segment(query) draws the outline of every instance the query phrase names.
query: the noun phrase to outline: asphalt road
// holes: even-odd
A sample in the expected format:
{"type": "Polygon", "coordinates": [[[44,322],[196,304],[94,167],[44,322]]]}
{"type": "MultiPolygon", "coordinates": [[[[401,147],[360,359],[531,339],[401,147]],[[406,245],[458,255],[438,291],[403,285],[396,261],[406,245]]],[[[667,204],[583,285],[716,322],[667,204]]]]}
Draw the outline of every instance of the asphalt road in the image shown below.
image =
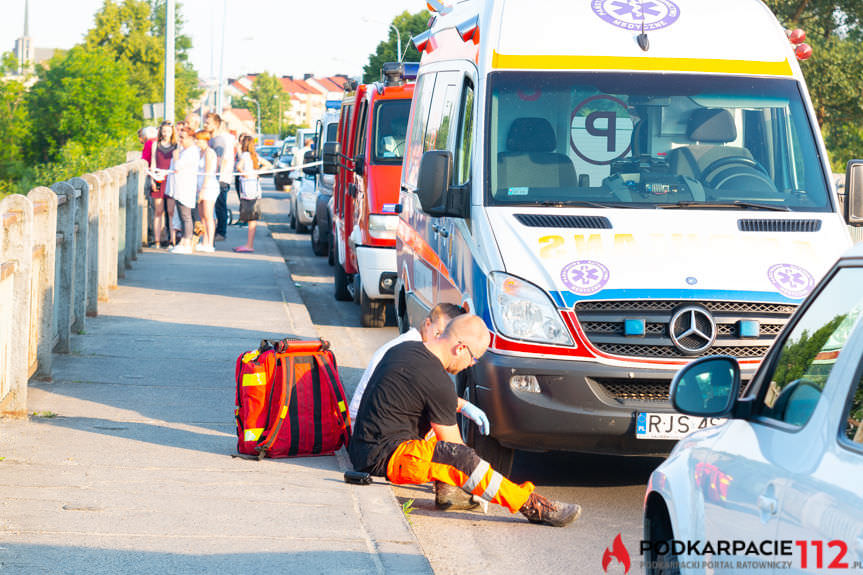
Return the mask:
{"type": "MultiPolygon", "coordinates": [[[[434,497],[430,486],[394,486],[395,494],[407,511],[410,522],[437,575],[505,573],[510,574],[581,573],[624,573],[624,566],[613,561],[604,572],[602,565],[603,554],[619,532],[631,557],[630,573],[642,572],[638,548],[641,537],[641,507],[647,479],[661,459],[589,456],[574,454],[542,454],[518,452],[511,477],[515,482],[532,481],[541,493],[550,498],[579,503],[583,508],[582,518],[567,528],[554,528],[529,524],[520,514],[512,515],[503,508],[492,506],[486,515],[480,512],[439,512],[434,509],[434,497]]],[[[398,334],[394,322],[381,329],[361,328],[359,307],[353,303],[336,301],[333,296],[332,268],[324,257],[314,257],[308,234],[293,234],[287,225],[289,212],[287,194],[268,193],[265,205],[266,219],[320,335],[333,343],[346,393],[350,397],[367,361],[378,346],[398,334]]],[[[273,191],[271,181],[266,179],[265,191],[273,191]]]]}

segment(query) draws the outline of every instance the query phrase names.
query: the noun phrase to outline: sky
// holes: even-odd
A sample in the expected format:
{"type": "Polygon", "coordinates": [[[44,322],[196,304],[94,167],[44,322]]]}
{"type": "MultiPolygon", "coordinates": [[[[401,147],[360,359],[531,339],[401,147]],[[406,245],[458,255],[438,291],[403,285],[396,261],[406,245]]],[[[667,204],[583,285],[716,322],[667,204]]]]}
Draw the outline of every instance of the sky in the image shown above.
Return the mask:
{"type": "MultiPolygon", "coordinates": [[[[218,77],[222,34],[222,16],[225,12],[224,76],[233,77],[247,73],[262,72],[299,77],[306,73],[322,76],[341,73],[357,77],[379,42],[386,38],[392,18],[405,10],[415,13],[425,8],[424,0],[235,0],[178,0],[185,22],[182,31],[192,39],[191,61],[202,79],[218,77]]],[[[86,31],[93,26],[95,13],[103,6],[103,0],[29,0],[29,33],[37,48],[69,48],[82,40],[86,31]]],[[[15,39],[23,33],[25,0],[0,0],[0,52],[12,51],[15,39]]],[[[402,50],[407,44],[410,38],[402,38],[402,50]]]]}

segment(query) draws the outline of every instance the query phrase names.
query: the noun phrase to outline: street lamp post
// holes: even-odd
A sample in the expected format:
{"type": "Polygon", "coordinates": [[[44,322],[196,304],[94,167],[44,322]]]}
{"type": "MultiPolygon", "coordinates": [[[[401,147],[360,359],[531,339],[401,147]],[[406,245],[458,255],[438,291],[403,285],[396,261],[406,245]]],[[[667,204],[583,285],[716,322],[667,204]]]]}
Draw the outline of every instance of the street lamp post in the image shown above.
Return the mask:
{"type": "MultiPolygon", "coordinates": [[[[393,29],[396,33],[397,37],[397,58],[398,62],[401,62],[402,55],[401,46],[400,30],[393,24],[389,24],[389,27],[393,29]]],[[[380,21],[372,20],[364,16],[360,18],[362,21],[366,22],[385,23],[380,21]]]]}
{"type": "Polygon", "coordinates": [[[261,110],[260,105],[257,99],[251,98],[247,96],[243,96],[242,99],[254,102],[256,105],[257,110],[256,125],[256,131],[259,136],[261,133],[261,110]]]}

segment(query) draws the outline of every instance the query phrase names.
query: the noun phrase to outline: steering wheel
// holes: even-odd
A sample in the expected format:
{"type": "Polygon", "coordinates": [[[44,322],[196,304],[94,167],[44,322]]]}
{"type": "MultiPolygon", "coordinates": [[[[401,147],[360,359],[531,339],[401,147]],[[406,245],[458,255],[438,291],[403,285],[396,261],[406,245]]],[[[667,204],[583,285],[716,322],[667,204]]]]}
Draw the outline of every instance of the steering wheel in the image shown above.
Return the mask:
{"type": "Polygon", "coordinates": [[[764,184],[769,192],[777,193],[776,188],[767,171],[761,164],[754,160],[743,156],[728,156],[714,161],[701,171],[702,181],[707,185],[716,189],[728,187],[729,182],[741,178],[755,179],[764,184]]]}

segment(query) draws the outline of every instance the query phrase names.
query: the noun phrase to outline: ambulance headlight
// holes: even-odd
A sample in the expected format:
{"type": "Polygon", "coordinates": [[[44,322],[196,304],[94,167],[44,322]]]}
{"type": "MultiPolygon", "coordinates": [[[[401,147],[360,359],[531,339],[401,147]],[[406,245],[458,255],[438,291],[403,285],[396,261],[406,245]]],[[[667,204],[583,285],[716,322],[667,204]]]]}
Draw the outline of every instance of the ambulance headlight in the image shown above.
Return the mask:
{"type": "Polygon", "coordinates": [[[500,334],[509,338],[551,344],[572,346],[573,342],[556,307],[547,294],[536,286],[521,279],[502,272],[492,272],[489,277],[490,306],[495,326],[500,334]]]}
{"type": "Polygon", "coordinates": [[[373,214],[369,216],[369,234],[372,238],[379,239],[395,239],[398,227],[399,215],[387,215],[373,214]]]}

